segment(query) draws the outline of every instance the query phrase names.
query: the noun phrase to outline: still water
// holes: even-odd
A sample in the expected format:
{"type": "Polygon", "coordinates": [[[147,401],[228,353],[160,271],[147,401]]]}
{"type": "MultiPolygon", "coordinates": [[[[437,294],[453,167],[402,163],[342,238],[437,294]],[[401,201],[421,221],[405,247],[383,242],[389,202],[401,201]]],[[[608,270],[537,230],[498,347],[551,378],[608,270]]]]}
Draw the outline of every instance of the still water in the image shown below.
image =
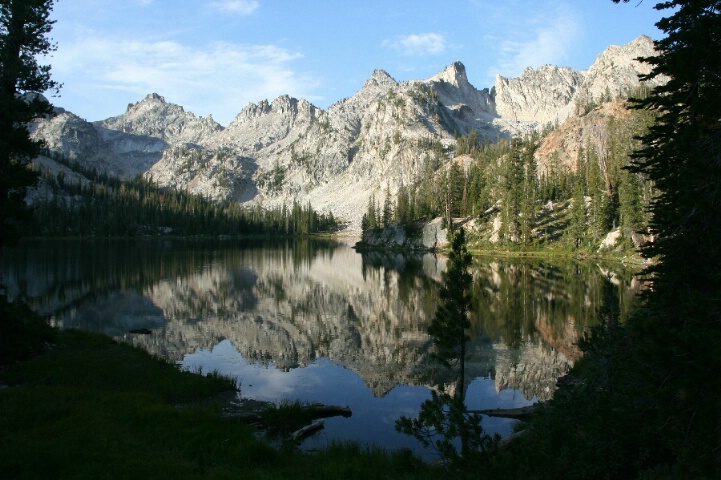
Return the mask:
{"type": "MultiPolygon", "coordinates": [[[[354,440],[391,449],[406,447],[428,458],[414,439],[395,432],[394,423],[401,416],[415,416],[432,389],[453,385],[453,378],[432,363],[430,339],[426,333],[438,302],[438,290],[447,259],[439,255],[361,254],[344,244],[316,241],[197,241],[143,239],[119,240],[28,241],[4,254],[2,275],[10,298],[25,300],[57,326],[102,332],[136,345],[183,368],[198,372],[218,371],[238,379],[241,397],[276,402],[298,400],[351,407],[352,417],[326,419],[324,431],[303,443],[309,449],[333,440],[354,440]],[[132,329],[149,329],[150,335],[130,334],[132,329]]],[[[467,405],[472,409],[521,407],[552,396],[556,380],[581,356],[575,343],[597,322],[601,312],[616,312],[622,320],[632,310],[639,287],[632,274],[618,265],[474,258],[474,307],[467,361],[467,405]]],[[[483,417],[485,431],[505,435],[511,431],[512,421],[483,417]]]]}

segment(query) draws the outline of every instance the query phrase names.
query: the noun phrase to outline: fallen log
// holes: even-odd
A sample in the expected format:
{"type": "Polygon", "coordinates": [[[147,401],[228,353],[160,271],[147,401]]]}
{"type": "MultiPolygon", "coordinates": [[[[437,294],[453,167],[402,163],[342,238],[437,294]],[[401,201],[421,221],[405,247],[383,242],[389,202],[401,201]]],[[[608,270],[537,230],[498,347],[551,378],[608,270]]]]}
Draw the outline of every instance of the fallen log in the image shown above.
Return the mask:
{"type": "Polygon", "coordinates": [[[297,442],[303,439],[324,428],[324,424],[323,420],[318,420],[297,430],[289,437],[291,441],[297,442]]]}
{"type": "Polygon", "coordinates": [[[525,419],[530,417],[537,413],[539,404],[534,404],[529,406],[510,409],[504,409],[496,408],[498,409],[475,410],[470,410],[469,413],[475,413],[489,416],[498,417],[520,419],[525,419]]]}

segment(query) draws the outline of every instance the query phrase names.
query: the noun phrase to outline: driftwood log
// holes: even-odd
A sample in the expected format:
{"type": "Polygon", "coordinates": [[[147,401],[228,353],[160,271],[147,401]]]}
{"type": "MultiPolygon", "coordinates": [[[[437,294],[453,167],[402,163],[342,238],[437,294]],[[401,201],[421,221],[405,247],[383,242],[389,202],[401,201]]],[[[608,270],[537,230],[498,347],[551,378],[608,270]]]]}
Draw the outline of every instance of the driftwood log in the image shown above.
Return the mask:
{"type": "MultiPolygon", "coordinates": [[[[313,422],[293,432],[287,437],[289,441],[299,443],[316,432],[324,428],[324,421],[319,419],[339,416],[348,417],[352,416],[352,412],[348,406],[344,407],[332,405],[315,404],[312,404],[301,407],[303,411],[307,413],[306,417],[314,420],[313,422]]],[[[266,427],[265,420],[263,412],[273,405],[267,402],[247,401],[240,403],[232,402],[232,407],[227,409],[223,412],[223,416],[234,418],[248,424],[257,426],[262,429],[266,427]]]]}
{"type": "Polygon", "coordinates": [[[324,420],[316,420],[316,421],[297,430],[290,435],[290,440],[296,442],[301,441],[307,437],[320,430],[324,428],[324,420]]]}
{"type": "Polygon", "coordinates": [[[289,438],[291,441],[300,442],[309,436],[324,428],[324,424],[323,420],[316,420],[322,418],[327,418],[337,416],[350,417],[352,413],[349,407],[344,407],[319,404],[311,404],[302,408],[311,414],[312,418],[316,419],[314,422],[299,429],[292,433],[289,438]]]}

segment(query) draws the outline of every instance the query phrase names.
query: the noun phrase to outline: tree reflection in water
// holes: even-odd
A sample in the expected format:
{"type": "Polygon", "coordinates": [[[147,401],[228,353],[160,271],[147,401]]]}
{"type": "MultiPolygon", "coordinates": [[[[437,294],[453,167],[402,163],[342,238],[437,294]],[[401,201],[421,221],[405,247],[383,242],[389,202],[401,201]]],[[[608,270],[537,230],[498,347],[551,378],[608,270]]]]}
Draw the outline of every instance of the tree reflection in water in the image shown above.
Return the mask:
{"type": "MultiPolygon", "coordinates": [[[[369,253],[361,255],[346,245],[317,241],[207,241],[142,239],[118,240],[28,241],[7,252],[2,264],[10,298],[23,298],[60,327],[79,327],[120,337],[172,362],[178,362],[200,350],[210,352],[223,341],[230,344],[246,364],[290,372],[318,364],[320,358],[358,377],[372,398],[380,399],[399,388],[436,388],[453,385],[452,374],[430,361],[431,343],[427,331],[438,304],[441,275],[446,269],[446,258],[429,254],[408,257],[398,254],[369,253]],[[129,329],[149,328],[151,335],[131,335],[129,329]]],[[[483,399],[467,398],[472,408],[495,408],[509,389],[526,403],[551,397],[556,381],[580,355],[576,342],[593,326],[604,303],[613,302],[622,322],[633,308],[639,285],[631,273],[619,267],[586,262],[473,258],[473,297],[466,360],[466,379],[495,382],[495,394],[483,399]]],[[[288,397],[288,392],[278,392],[277,401],[288,397]]]]}

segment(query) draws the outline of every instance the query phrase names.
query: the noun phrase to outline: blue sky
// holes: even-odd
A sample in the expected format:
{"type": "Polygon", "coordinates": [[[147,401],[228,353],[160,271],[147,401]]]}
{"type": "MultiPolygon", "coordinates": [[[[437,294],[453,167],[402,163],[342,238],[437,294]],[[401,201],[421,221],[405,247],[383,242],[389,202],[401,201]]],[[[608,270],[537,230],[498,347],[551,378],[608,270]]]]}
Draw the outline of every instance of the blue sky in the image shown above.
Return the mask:
{"type": "Polygon", "coordinates": [[[51,63],[54,80],[64,83],[59,97],[50,100],[88,120],[99,120],[122,114],[129,105],[154,92],[200,116],[211,115],[225,126],[247,105],[284,94],[306,99],[322,109],[357,92],[375,69],[383,69],[398,81],[429,78],[455,61],[464,62],[470,82],[479,89],[493,86],[495,75],[518,76],[524,68],[550,64],[586,70],[608,45],[624,44],[644,33],[658,40],[662,34],[653,26],[663,15],[652,8],[656,1],[638,1],[617,5],[610,0],[451,0],[447,1],[405,0],[57,0],[51,18],[57,21],[50,35],[59,48],[45,63],[51,63]]]}

